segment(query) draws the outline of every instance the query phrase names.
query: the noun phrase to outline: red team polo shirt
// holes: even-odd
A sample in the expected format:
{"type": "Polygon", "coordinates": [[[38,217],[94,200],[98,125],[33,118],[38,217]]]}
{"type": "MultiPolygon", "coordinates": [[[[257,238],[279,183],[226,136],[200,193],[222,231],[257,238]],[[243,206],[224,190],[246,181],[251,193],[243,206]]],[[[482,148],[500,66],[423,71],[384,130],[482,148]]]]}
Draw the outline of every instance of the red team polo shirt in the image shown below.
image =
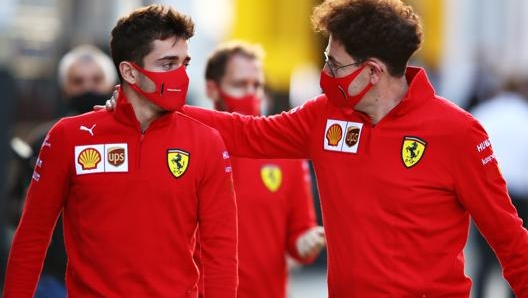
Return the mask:
{"type": "Polygon", "coordinates": [[[339,109],[330,104],[324,94],[293,110],[271,117],[251,117],[205,110],[186,106],[185,113],[219,130],[230,153],[237,156],[277,158],[308,158],[312,160],[316,173],[321,200],[328,255],[328,284],[329,298],[426,297],[469,297],[471,282],[464,274],[464,260],[463,249],[467,241],[470,215],[499,257],[506,277],[518,297],[528,297],[528,236],[509,198],[486,132],[473,117],[447,100],[436,96],[423,69],[408,67],[406,74],[409,88],[404,100],[374,126],[367,115],[350,109],[339,109]]]}
{"type": "Polygon", "coordinates": [[[68,257],[66,280],[68,297],[172,297],[184,298],[197,297],[198,270],[192,258],[198,221],[203,253],[202,261],[207,275],[205,282],[206,298],[236,298],[237,276],[237,247],[236,208],[232,184],[230,160],[217,131],[179,113],[168,114],[154,121],[143,134],[131,108],[121,93],[115,113],[103,111],[63,119],[52,128],[43,144],[34,172],[22,218],[14,239],[8,265],[4,298],[33,297],[48,244],[59,213],[63,210],[65,243],[68,257]]]}

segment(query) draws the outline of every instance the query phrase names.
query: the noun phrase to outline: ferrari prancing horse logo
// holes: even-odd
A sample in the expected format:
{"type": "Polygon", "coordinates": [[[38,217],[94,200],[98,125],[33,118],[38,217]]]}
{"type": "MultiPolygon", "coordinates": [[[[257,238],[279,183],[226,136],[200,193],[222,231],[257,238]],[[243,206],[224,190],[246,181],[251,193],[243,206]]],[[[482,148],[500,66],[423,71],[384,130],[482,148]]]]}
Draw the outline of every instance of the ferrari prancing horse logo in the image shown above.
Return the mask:
{"type": "Polygon", "coordinates": [[[280,167],[276,165],[266,165],[261,168],[261,178],[265,186],[272,192],[274,192],[278,190],[281,185],[282,179],[282,172],[280,167]]]}
{"type": "Polygon", "coordinates": [[[176,149],[167,149],[167,163],[170,171],[173,176],[177,178],[181,177],[187,170],[190,159],[190,154],[182,150],[176,149]]]}
{"type": "Polygon", "coordinates": [[[403,141],[401,150],[401,154],[402,160],[406,168],[409,168],[417,164],[421,159],[423,155],[426,148],[427,143],[419,138],[415,137],[406,136],[403,141]]]}

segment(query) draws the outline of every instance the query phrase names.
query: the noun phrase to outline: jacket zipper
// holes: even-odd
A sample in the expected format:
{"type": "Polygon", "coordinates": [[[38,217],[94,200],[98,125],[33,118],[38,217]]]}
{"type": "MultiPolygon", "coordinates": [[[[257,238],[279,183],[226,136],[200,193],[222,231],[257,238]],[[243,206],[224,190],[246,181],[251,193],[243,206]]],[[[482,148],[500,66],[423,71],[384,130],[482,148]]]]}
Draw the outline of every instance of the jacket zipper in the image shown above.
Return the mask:
{"type": "Polygon", "coordinates": [[[143,141],[145,136],[145,132],[140,132],[139,144],[138,145],[137,162],[137,170],[139,171],[141,168],[142,149],[143,141]]]}

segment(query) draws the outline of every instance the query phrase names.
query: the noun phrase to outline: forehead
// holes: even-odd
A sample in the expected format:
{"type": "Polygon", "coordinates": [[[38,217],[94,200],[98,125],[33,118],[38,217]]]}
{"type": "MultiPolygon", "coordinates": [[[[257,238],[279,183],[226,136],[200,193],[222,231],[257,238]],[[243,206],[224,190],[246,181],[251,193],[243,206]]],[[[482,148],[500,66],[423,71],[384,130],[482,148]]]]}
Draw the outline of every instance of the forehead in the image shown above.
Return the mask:
{"type": "Polygon", "coordinates": [[[103,68],[95,60],[91,59],[79,59],[74,61],[68,69],[67,73],[68,77],[79,76],[85,76],[104,75],[103,68]]]}
{"type": "Polygon", "coordinates": [[[227,80],[227,78],[236,79],[244,79],[263,80],[264,75],[263,73],[262,64],[259,60],[255,58],[251,58],[240,54],[236,54],[230,58],[226,65],[225,76],[227,80]]]}
{"type": "Polygon", "coordinates": [[[330,35],[327,46],[325,50],[327,54],[333,57],[337,60],[346,60],[347,58],[351,58],[349,54],[347,53],[345,48],[343,44],[338,40],[333,38],[330,35]]]}
{"type": "Polygon", "coordinates": [[[149,54],[145,57],[145,61],[147,58],[154,59],[158,59],[166,57],[174,56],[178,56],[181,60],[188,58],[189,54],[188,41],[184,39],[176,37],[172,37],[162,40],[156,40],[152,41],[152,48],[149,54]]]}

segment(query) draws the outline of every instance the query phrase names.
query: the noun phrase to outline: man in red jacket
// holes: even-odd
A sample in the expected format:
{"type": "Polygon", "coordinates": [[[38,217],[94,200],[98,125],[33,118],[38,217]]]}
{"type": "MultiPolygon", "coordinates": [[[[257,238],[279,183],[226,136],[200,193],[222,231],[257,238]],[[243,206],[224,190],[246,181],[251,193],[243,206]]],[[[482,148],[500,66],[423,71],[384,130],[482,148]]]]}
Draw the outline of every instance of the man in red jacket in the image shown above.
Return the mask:
{"type": "MultiPolygon", "coordinates": [[[[286,253],[298,261],[305,264],[312,262],[324,246],[324,229],[316,224],[310,177],[306,160],[291,160],[232,158],[232,163],[238,213],[239,233],[239,279],[238,298],[286,298],[287,270],[286,253]]],[[[248,115],[260,116],[262,100],[264,96],[264,75],[262,63],[263,52],[260,47],[239,41],[223,43],[210,55],[206,65],[205,75],[207,95],[214,103],[216,109],[248,115]]]]}
{"type": "Polygon", "coordinates": [[[188,115],[216,128],[221,134],[229,151],[237,157],[308,158],[314,163],[321,200],[328,255],[328,298],[357,297],[445,297],[468,298],[472,282],[465,276],[463,248],[467,242],[470,215],[499,258],[503,268],[503,274],[518,297],[528,298],[528,234],[511,202],[486,132],[473,117],[447,100],[437,96],[423,69],[407,66],[408,60],[420,46],[422,39],[420,19],[409,6],[398,0],[327,0],[314,9],[312,21],[316,30],[328,34],[327,59],[321,74],[321,85],[323,94],[290,111],[274,116],[260,118],[190,107],[183,109],[188,115]]]}
{"type": "Polygon", "coordinates": [[[60,211],[64,216],[64,232],[68,261],[66,284],[69,297],[197,297],[199,272],[193,260],[196,232],[199,224],[206,298],[235,298],[237,285],[237,254],[236,207],[233,193],[230,161],[221,138],[215,130],[177,112],[184,104],[189,81],[185,69],[189,62],[188,41],[194,33],[194,25],[190,18],[166,6],[153,5],[139,9],[120,19],[112,31],[111,52],[121,81],[116,110],[112,112],[101,111],[62,119],[52,128],[44,141],[36,164],[21,221],[13,241],[7,271],[4,298],[33,296],[51,234],[60,211]]]}

